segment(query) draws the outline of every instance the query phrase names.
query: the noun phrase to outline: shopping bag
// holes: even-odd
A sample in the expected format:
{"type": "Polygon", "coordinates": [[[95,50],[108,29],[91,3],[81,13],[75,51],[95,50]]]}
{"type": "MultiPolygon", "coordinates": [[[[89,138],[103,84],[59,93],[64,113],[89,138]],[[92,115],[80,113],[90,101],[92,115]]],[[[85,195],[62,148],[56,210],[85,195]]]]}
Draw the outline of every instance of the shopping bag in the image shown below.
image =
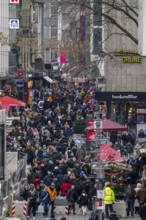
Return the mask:
{"type": "Polygon", "coordinates": [[[44,209],[43,205],[39,205],[38,208],[38,213],[44,213],[44,209]]]}

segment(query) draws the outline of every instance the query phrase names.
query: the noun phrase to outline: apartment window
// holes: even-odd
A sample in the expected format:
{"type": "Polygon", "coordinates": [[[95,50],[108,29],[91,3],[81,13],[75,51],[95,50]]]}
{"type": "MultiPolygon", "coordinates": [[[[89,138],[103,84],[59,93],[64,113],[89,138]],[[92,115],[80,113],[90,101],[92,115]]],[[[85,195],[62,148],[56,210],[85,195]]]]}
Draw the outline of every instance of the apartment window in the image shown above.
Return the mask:
{"type": "Polygon", "coordinates": [[[102,16],[100,14],[102,13],[102,0],[98,0],[98,3],[97,0],[94,0],[93,7],[97,13],[93,13],[93,26],[102,26],[102,16]],[[99,15],[97,15],[98,13],[99,15]]]}
{"type": "Polygon", "coordinates": [[[102,27],[97,27],[99,28],[94,28],[93,31],[93,54],[96,55],[100,53],[102,49],[102,27]]]}
{"type": "Polygon", "coordinates": [[[45,64],[49,64],[50,62],[50,51],[49,50],[45,50],[44,53],[44,62],[45,64]]]}
{"type": "Polygon", "coordinates": [[[58,16],[58,6],[52,6],[51,9],[51,13],[53,17],[56,16],[58,16]]]}
{"type": "Polygon", "coordinates": [[[94,0],[93,3],[93,8],[95,8],[98,14],[99,12],[99,14],[98,16],[95,12],[93,15],[93,55],[98,55],[102,49],[102,40],[103,42],[102,37],[102,15],[101,17],[102,11],[102,0],[98,0],[98,3],[97,0],[94,0]]]}
{"type": "Polygon", "coordinates": [[[57,37],[58,36],[58,32],[57,27],[51,27],[51,37],[57,37]]]}
{"type": "Polygon", "coordinates": [[[55,49],[51,49],[51,62],[57,62],[57,50],[55,49]]]}
{"type": "Polygon", "coordinates": [[[44,26],[44,38],[50,38],[50,27],[48,26],[44,26]]]}
{"type": "Polygon", "coordinates": [[[9,5],[10,17],[11,18],[16,18],[16,5],[9,5]]]}

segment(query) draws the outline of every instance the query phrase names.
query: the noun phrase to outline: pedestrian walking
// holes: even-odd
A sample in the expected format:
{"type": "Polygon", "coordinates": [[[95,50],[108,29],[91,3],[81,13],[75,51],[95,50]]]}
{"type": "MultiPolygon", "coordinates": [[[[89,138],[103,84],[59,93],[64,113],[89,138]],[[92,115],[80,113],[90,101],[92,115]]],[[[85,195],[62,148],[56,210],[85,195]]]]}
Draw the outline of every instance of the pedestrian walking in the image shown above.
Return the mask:
{"type": "Polygon", "coordinates": [[[140,210],[140,214],[139,212],[141,219],[142,220],[146,220],[146,200],[145,198],[144,203],[141,207],[140,210]]]}
{"type": "Polygon", "coordinates": [[[87,214],[88,200],[88,196],[84,190],[83,190],[81,194],[81,196],[80,196],[78,201],[80,210],[79,209],[78,215],[80,212],[81,209],[83,215],[86,215],[87,214]]]}
{"type": "Polygon", "coordinates": [[[53,218],[55,214],[54,215],[54,210],[55,202],[57,195],[57,191],[55,187],[55,185],[56,184],[52,183],[51,184],[48,188],[48,192],[50,196],[50,200],[51,212],[51,218],[53,218]]]}
{"type": "Polygon", "coordinates": [[[68,190],[66,197],[67,200],[69,205],[68,206],[68,214],[69,216],[72,209],[73,211],[74,216],[76,214],[75,211],[75,204],[76,198],[75,191],[75,187],[76,186],[72,185],[70,190],[68,190]]]}
{"type": "Polygon", "coordinates": [[[113,213],[113,204],[115,201],[115,195],[113,190],[111,189],[110,184],[111,183],[107,182],[105,184],[104,192],[104,196],[103,200],[105,205],[106,218],[109,218],[109,209],[111,213],[112,211],[113,213]]]}
{"type": "Polygon", "coordinates": [[[35,219],[36,213],[37,201],[38,195],[36,190],[35,189],[33,184],[30,184],[30,190],[28,196],[28,209],[27,218],[29,219],[31,215],[31,211],[33,215],[33,219],[35,219]]]}
{"type": "Polygon", "coordinates": [[[41,196],[41,201],[43,205],[44,210],[43,215],[44,216],[48,216],[49,207],[50,203],[50,194],[48,192],[48,188],[44,188],[42,191],[41,196]]]}
{"type": "Polygon", "coordinates": [[[128,218],[131,213],[131,217],[134,217],[134,205],[135,201],[136,193],[133,186],[129,186],[128,190],[127,191],[126,197],[127,207],[127,216],[128,218]]]}

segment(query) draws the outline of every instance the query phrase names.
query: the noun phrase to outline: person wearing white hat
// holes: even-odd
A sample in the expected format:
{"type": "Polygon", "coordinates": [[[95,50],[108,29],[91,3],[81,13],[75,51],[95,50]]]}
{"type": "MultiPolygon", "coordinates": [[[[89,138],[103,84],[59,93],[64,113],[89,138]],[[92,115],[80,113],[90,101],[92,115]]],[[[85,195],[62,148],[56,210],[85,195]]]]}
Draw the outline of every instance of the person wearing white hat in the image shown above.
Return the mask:
{"type": "Polygon", "coordinates": [[[115,195],[113,190],[111,189],[110,184],[111,183],[107,182],[105,184],[104,192],[104,196],[103,200],[105,205],[106,218],[109,218],[109,208],[111,213],[112,211],[113,213],[113,204],[115,201],[115,195]]]}

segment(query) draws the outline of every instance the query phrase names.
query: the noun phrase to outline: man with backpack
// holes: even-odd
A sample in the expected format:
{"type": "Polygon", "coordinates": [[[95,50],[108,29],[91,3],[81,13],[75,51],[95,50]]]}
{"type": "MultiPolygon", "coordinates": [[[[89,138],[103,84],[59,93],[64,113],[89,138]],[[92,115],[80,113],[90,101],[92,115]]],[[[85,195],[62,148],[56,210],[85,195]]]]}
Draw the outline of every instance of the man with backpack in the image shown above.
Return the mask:
{"type": "Polygon", "coordinates": [[[68,214],[69,216],[72,209],[73,211],[74,216],[76,213],[75,212],[75,208],[76,196],[75,187],[76,186],[72,185],[70,190],[68,190],[66,197],[66,198],[68,202],[68,214]]]}

